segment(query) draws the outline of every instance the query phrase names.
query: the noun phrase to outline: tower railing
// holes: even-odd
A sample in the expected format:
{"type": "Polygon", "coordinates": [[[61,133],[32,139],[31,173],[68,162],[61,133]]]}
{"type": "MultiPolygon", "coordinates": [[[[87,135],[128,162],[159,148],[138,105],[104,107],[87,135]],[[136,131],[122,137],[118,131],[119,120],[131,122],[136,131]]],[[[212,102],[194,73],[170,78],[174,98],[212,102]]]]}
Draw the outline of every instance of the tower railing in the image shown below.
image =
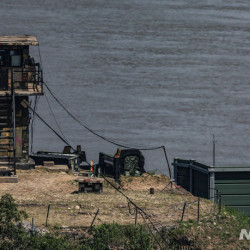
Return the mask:
{"type": "MultiPolygon", "coordinates": [[[[16,90],[21,90],[30,92],[43,93],[43,76],[41,68],[39,63],[31,63],[33,64],[26,65],[23,67],[16,67],[12,68],[12,76],[13,88],[16,90]]],[[[10,78],[9,76],[9,82],[11,82],[10,78]]],[[[11,86],[9,83],[9,88],[11,88],[11,86]]]]}

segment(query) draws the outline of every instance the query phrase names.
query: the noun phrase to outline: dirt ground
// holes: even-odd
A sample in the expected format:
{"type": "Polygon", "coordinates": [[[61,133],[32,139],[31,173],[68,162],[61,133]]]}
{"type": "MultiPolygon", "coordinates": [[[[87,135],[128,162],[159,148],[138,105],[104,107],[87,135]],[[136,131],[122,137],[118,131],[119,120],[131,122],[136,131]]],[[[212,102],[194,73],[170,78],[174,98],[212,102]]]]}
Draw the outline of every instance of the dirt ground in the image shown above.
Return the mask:
{"type": "MultiPolygon", "coordinates": [[[[99,213],[94,224],[110,223],[115,222],[122,224],[135,223],[135,211],[132,205],[129,206],[126,198],[105,182],[102,194],[90,193],[78,193],[78,183],[74,180],[78,177],[72,173],[58,172],[49,172],[43,169],[36,169],[34,170],[20,170],[17,172],[19,179],[18,184],[1,184],[0,191],[1,196],[6,193],[10,193],[18,203],[19,207],[27,212],[29,216],[28,221],[31,221],[33,217],[37,226],[45,227],[48,205],[50,205],[48,221],[49,226],[54,227],[89,227],[98,208],[99,208],[99,213]]],[[[145,210],[153,221],[158,225],[170,226],[177,224],[181,217],[184,201],[188,202],[186,207],[184,220],[193,219],[197,219],[197,198],[183,190],[174,188],[171,193],[170,184],[163,192],[159,192],[169,183],[168,177],[161,175],[154,175],[145,174],[140,177],[123,177],[119,189],[141,208],[145,210]],[[155,188],[155,194],[149,194],[149,188],[155,188]]],[[[201,214],[205,215],[214,209],[213,205],[207,200],[201,199],[201,214]]],[[[138,214],[138,223],[144,223],[142,217],[138,214]]]]}

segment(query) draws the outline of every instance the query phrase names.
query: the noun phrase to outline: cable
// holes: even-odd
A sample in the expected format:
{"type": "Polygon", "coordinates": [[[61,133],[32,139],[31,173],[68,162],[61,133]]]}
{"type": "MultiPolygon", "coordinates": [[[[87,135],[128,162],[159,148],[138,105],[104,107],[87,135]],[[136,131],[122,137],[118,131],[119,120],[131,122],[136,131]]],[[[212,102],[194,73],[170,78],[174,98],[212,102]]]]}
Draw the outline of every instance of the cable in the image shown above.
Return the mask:
{"type": "MultiPolygon", "coordinates": [[[[90,128],[84,123],[81,121],[70,112],[55,95],[50,89],[46,83],[44,82],[43,82],[45,86],[53,97],[58,103],[68,114],[68,115],[82,126],[91,133],[104,140],[114,145],[121,147],[130,149],[135,147],[130,147],[130,146],[119,143],[105,137],[99,134],[90,128]]],[[[163,147],[161,146],[156,146],[158,147],[144,148],[136,148],[134,149],[143,150],[155,150],[160,149],[163,147]]]]}
{"type": "Polygon", "coordinates": [[[49,128],[58,136],[58,138],[62,140],[65,144],[69,146],[75,151],[76,151],[68,142],[53,129],[39,114],[32,108],[26,100],[23,100],[21,104],[24,106],[27,105],[28,108],[32,110],[34,114],[36,114],[37,117],[49,128]]]}
{"type": "MultiPolygon", "coordinates": [[[[141,215],[145,222],[146,222],[144,216],[145,216],[153,227],[154,229],[159,235],[166,244],[166,241],[160,233],[158,229],[157,229],[152,221],[149,217],[149,216],[143,209],[139,207],[126,195],[120,190],[112,183],[102,174],[101,175],[107,183],[108,182],[111,186],[112,187],[126,198],[128,202],[132,204],[138,211],[141,215]]],[[[158,241],[157,243],[159,244],[160,248],[161,246],[158,241]]],[[[151,232],[152,233],[151,229],[149,228],[149,229],[151,232]]],[[[148,224],[146,223],[148,227],[149,227],[148,224]]]]}
{"type": "MultiPolygon", "coordinates": [[[[89,128],[86,124],[81,121],[71,113],[55,95],[50,89],[46,83],[44,82],[43,82],[45,86],[48,90],[52,96],[57,102],[67,113],[71,118],[77,122],[87,130],[91,133],[104,140],[114,145],[125,148],[130,149],[134,148],[132,147],[118,143],[103,136],[97,133],[93,130],[89,128]]],[[[139,148],[135,147],[134,149],[145,151],[154,150],[163,149],[165,157],[167,163],[167,167],[169,172],[170,179],[172,179],[172,174],[170,166],[167,155],[165,146],[156,146],[158,147],[144,148],[139,148]]]]}
{"type": "Polygon", "coordinates": [[[66,137],[62,131],[61,127],[60,127],[58,122],[57,121],[55,116],[53,112],[49,101],[45,92],[44,91],[45,97],[47,102],[51,113],[54,119],[56,124],[62,135],[65,140],[68,141],[66,137]]]}
{"type": "Polygon", "coordinates": [[[150,233],[153,237],[155,241],[156,241],[160,248],[161,249],[163,249],[160,243],[157,239],[153,233],[151,229],[146,221],[145,217],[144,219],[144,215],[140,210],[139,212],[145,223],[148,228],[148,229],[150,233]]]}
{"type": "MultiPolygon", "coordinates": [[[[99,134],[87,126],[71,113],[54,94],[50,89],[47,84],[43,81],[43,83],[46,87],[52,96],[58,103],[67,113],[70,116],[77,122],[87,130],[91,133],[104,140],[116,146],[125,148],[130,149],[134,148],[135,149],[139,150],[144,151],[163,149],[165,157],[167,163],[167,167],[169,172],[170,179],[172,179],[172,174],[168,159],[165,146],[160,146],[148,148],[146,147],[138,148],[140,147],[133,147],[119,143],[118,143],[99,134]]],[[[41,59],[40,47],[38,43],[38,48],[40,61],[42,70],[43,70],[42,57],[41,59]]]]}

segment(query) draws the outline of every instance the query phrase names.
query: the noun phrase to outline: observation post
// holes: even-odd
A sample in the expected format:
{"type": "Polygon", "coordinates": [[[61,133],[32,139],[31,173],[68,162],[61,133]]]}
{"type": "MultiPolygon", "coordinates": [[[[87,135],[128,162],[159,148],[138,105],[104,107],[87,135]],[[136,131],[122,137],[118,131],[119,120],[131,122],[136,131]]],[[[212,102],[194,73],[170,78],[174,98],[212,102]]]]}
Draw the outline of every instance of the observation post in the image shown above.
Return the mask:
{"type": "Polygon", "coordinates": [[[0,36],[0,176],[7,176],[16,175],[16,167],[18,164],[22,165],[29,164],[29,134],[30,114],[28,108],[21,105],[22,101],[30,102],[29,97],[34,96],[43,95],[43,76],[41,67],[30,54],[30,46],[38,46],[39,44],[35,36],[0,36]]]}

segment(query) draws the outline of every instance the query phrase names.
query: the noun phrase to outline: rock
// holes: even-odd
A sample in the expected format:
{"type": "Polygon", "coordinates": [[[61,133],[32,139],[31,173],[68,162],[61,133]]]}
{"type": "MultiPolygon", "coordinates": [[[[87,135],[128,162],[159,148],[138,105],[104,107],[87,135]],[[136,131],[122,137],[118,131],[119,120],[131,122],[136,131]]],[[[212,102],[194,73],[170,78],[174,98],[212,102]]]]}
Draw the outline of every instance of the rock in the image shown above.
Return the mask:
{"type": "Polygon", "coordinates": [[[47,233],[48,233],[50,232],[46,229],[35,226],[34,227],[32,230],[32,226],[30,222],[22,222],[18,224],[17,225],[17,226],[22,227],[23,227],[26,232],[33,232],[31,231],[38,233],[39,235],[43,235],[47,233]]]}
{"type": "Polygon", "coordinates": [[[120,208],[127,208],[129,206],[122,204],[118,204],[117,207],[120,208]]]}

